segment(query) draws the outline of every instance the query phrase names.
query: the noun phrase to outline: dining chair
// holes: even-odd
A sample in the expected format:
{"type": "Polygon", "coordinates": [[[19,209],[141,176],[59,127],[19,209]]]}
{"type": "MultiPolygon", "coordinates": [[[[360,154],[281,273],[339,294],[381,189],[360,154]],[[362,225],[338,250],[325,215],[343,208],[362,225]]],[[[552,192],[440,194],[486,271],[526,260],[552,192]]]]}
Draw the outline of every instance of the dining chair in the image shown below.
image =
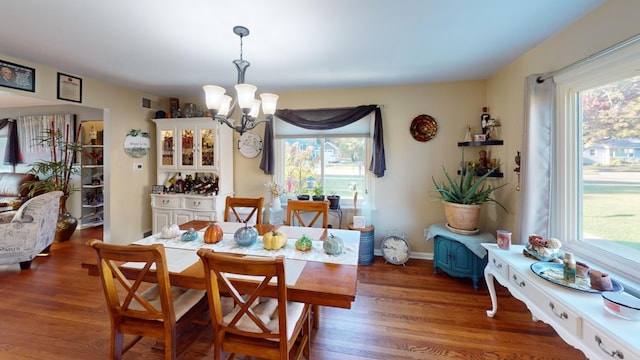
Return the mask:
{"type": "MultiPolygon", "coordinates": [[[[299,224],[298,226],[307,227],[312,227],[322,215],[322,228],[328,228],[329,201],[316,201],[294,200],[288,200],[287,207],[287,216],[286,225],[293,226],[293,220],[296,219],[299,224]],[[308,216],[313,216],[310,221],[305,221],[303,213],[308,216]]],[[[313,328],[319,328],[320,305],[312,305],[312,314],[313,328]]]]}
{"type": "Polygon", "coordinates": [[[86,243],[97,252],[98,269],[111,321],[111,336],[110,345],[111,359],[119,359],[143,337],[150,337],[164,341],[164,360],[176,359],[177,349],[177,336],[187,325],[194,324],[207,325],[209,320],[206,314],[208,306],[205,290],[184,289],[170,285],[164,246],[160,244],[146,245],[122,245],[106,244],[99,240],[91,240],[86,243]],[[119,265],[133,261],[142,267],[142,271],[132,281],[126,277],[119,265]],[[134,338],[125,344],[124,334],[134,335],[134,338]]]}
{"type": "Polygon", "coordinates": [[[294,218],[297,222],[298,226],[307,227],[313,227],[320,217],[322,217],[322,228],[328,228],[329,201],[317,201],[295,200],[290,199],[287,203],[287,210],[286,225],[293,226],[294,224],[294,218]],[[310,220],[305,220],[311,216],[313,216],[310,220]]]}
{"type": "Polygon", "coordinates": [[[264,198],[263,197],[257,198],[244,198],[227,196],[225,205],[224,220],[226,222],[239,222],[252,224],[252,218],[255,214],[255,224],[262,224],[263,220],[262,218],[264,198]],[[252,209],[248,215],[244,216],[244,212],[240,211],[240,209],[252,209]]]}
{"type": "Polygon", "coordinates": [[[310,304],[289,302],[287,298],[284,257],[263,257],[224,253],[217,253],[210,249],[200,249],[197,253],[203,261],[214,339],[214,360],[220,360],[222,350],[229,355],[227,359],[234,359],[236,354],[277,360],[309,358],[310,348],[310,304]],[[252,285],[241,290],[235,287],[232,280],[233,276],[247,276],[256,277],[256,281],[252,285]],[[266,290],[271,290],[276,286],[276,298],[273,293],[265,294],[266,290]]]}

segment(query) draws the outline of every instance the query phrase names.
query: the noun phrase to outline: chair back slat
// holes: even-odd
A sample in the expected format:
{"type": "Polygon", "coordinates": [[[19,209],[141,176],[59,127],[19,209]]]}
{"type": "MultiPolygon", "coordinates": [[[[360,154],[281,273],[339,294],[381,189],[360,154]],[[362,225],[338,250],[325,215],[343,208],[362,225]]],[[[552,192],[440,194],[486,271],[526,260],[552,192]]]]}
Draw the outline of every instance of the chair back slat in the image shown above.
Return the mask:
{"type": "Polygon", "coordinates": [[[255,215],[256,224],[262,224],[264,197],[256,198],[244,198],[227,196],[225,203],[224,222],[236,222],[249,223],[255,215]],[[242,208],[245,209],[251,209],[250,213],[246,216],[241,215],[238,210],[242,208]]]}
{"type": "Polygon", "coordinates": [[[298,221],[298,226],[307,227],[313,227],[321,216],[322,218],[322,228],[328,228],[329,201],[317,201],[295,200],[288,200],[287,207],[287,217],[286,224],[290,226],[294,225],[294,219],[298,221]],[[311,221],[306,221],[305,218],[307,218],[312,215],[311,221]]]}

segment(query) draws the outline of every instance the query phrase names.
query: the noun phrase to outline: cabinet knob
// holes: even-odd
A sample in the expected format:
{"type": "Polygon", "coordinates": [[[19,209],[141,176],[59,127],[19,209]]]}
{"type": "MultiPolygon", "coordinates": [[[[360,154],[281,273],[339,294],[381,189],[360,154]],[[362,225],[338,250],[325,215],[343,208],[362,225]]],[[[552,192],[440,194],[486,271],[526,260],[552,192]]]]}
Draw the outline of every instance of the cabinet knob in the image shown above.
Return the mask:
{"type": "Polygon", "coordinates": [[[502,264],[497,262],[495,258],[494,257],[493,262],[494,266],[499,269],[502,269],[502,264]]]}
{"type": "Polygon", "coordinates": [[[164,199],[162,201],[163,206],[164,205],[168,205],[170,202],[170,200],[164,199]]]}
{"type": "Polygon", "coordinates": [[[199,201],[194,201],[193,203],[194,207],[199,207],[201,204],[201,202],[199,201]]]}

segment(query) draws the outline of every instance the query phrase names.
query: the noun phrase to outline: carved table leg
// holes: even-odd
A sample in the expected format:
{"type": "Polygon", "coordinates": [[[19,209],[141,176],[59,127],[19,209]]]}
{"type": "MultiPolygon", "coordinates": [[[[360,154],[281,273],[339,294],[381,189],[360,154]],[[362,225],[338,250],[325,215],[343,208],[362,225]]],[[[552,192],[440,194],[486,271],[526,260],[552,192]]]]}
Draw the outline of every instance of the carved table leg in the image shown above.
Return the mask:
{"type": "Polygon", "coordinates": [[[493,317],[497,311],[497,299],[494,281],[494,276],[490,270],[490,266],[486,266],[484,270],[485,279],[487,286],[491,299],[492,305],[492,309],[486,311],[488,317],[493,317]]]}

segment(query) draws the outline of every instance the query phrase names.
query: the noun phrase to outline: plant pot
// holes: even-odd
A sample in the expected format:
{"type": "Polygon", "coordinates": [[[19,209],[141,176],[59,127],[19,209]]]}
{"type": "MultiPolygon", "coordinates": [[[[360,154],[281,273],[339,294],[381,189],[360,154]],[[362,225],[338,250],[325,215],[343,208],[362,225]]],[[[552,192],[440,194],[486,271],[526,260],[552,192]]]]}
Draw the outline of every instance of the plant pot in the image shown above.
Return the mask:
{"type": "Polygon", "coordinates": [[[459,229],[461,234],[467,234],[470,232],[478,230],[478,225],[480,217],[481,205],[469,205],[452,203],[443,201],[445,213],[449,230],[455,232],[459,229]]]}
{"type": "Polygon", "coordinates": [[[340,196],[336,195],[331,195],[327,196],[327,198],[330,202],[329,208],[334,210],[339,208],[340,200],[340,196]]]}
{"type": "Polygon", "coordinates": [[[59,212],[58,216],[56,232],[55,233],[54,242],[63,242],[69,240],[76,228],[78,224],[78,220],[68,212],[66,208],[66,202],[69,196],[62,196],[60,199],[59,212]]]}
{"type": "Polygon", "coordinates": [[[297,195],[297,199],[300,200],[308,200],[310,199],[310,195],[297,195]]]}
{"type": "Polygon", "coordinates": [[[312,197],[313,201],[323,201],[325,200],[325,196],[323,195],[317,196],[315,195],[312,197]]]}

